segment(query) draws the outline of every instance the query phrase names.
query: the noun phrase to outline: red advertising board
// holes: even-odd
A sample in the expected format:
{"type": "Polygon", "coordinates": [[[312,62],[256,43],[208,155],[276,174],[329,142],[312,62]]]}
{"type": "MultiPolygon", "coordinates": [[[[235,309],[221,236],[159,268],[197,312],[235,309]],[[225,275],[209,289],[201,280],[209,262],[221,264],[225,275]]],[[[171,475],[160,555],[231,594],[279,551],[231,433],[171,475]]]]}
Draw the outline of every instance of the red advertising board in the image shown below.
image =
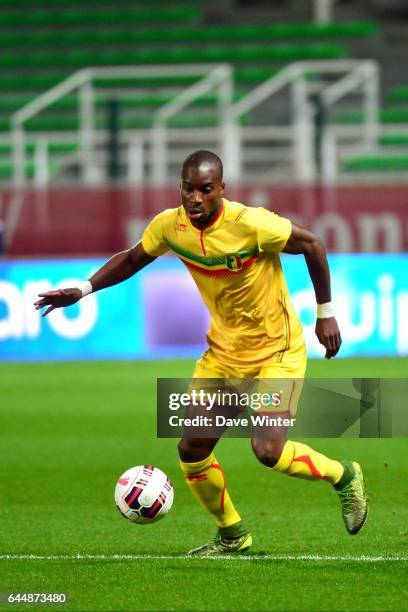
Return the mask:
{"type": "MultiPolygon", "coordinates": [[[[0,221],[3,220],[7,234],[11,238],[7,250],[8,256],[80,255],[110,253],[126,248],[138,240],[147,220],[162,210],[179,205],[179,189],[172,187],[167,189],[139,188],[57,189],[28,191],[22,196],[4,192],[0,197],[0,221]]],[[[334,188],[249,185],[225,189],[227,198],[255,206],[263,206],[310,228],[318,234],[331,252],[391,252],[408,251],[408,186],[341,186],[334,188]]]]}

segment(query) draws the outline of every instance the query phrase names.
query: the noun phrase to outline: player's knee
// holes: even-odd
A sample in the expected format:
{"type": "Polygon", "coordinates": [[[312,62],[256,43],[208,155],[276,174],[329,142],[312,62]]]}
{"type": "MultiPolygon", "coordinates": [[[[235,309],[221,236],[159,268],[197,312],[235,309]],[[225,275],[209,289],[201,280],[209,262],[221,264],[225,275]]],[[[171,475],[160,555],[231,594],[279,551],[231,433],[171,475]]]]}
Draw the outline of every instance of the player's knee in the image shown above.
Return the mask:
{"type": "Polygon", "coordinates": [[[275,438],[271,439],[259,438],[252,438],[252,447],[255,455],[262,464],[268,467],[274,467],[280,458],[285,442],[284,438],[275,438]]]}
{"type": "Polygon", "coordinates": [[[190,446],[189,441],[185,439],[181,439],[178,444],[178,451],[181,461],[188,461],[190,457],[191,453],[191,449],[190,446]]]}
{"type": "Polygon", "coordinates": [[[201,461],[206,458],[212,453],[213,447],[203,443],[203,441],[196,440],[187,438],[182,438],[178,444],[178,451],[181,461],[186,462],[196,462],[201,461]]]}

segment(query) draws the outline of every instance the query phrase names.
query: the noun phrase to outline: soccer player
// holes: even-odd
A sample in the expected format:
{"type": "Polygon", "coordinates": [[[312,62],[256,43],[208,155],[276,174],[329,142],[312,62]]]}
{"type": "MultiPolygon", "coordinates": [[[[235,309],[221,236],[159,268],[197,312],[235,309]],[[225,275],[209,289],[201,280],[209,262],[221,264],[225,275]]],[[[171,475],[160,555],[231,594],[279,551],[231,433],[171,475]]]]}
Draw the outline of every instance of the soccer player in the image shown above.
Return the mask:
{"type": "MultiPolygon", "coordinates": [[[[193,375],[193,379],[259,379],[259,383],[276,379],[287,381],[281,409],[282,414],[293,416],[306,366],[306,354],[301,325],[291,304],[278,253],[303,254],[315,291],[317,306],[316,335],[326,350],[326,359],[334,357],[340,348],[341,338],[331,302],[330,274],[325,250],[320,240],[312,232],[263,208],[248,207],[225,199],[222,162],[214,153],[201,150],[193,153],[184,161],[181,173],[181,206],[159,213],[145,229],[142,239],[135,247],[115,255],[78,288],[66,288],[39,294],[36,309],[46,308],[44,316],[56,308],[72,305],[92,291],[97,291],[124,281],[169,250],[178,256],[188,268],[211,314],[211,325],[208,337],[209,348],[198,361],[193,375]]],[[[347,532],[356,534],[364,524],[368,510],[361,468],[356,462],[331,459],[300,442],[288,440],[285,427],[258,435],[255,431],[252,440],[252,448],[259,461],[276,472],[314,481],[326,480],[338,491],[347,532]]],[[[204,555],[247,551],[252,544],[252,537],[244,525],[226,489],[224,474],[213,452],[218,438],[192,438],[185,435],[178,445],[181,469],[193,494],[218,527],[216,539],[190,552],[204,555]]]]}

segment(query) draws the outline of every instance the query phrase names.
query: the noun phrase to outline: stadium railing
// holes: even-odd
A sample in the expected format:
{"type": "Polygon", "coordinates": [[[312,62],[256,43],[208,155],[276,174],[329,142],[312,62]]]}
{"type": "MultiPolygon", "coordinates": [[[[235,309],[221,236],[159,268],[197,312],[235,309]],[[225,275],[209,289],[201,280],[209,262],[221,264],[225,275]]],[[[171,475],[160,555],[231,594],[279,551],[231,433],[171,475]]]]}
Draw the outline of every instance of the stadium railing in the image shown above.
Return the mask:
{"type": "MultiPolygon", "coordinates": [[[[168,74],[195,77],[196,83],[184,89],[162,104],[153,119],[152,141],[155,163],[159,168],[163,152],[159,149],[160,131],[165,123],[191,103],[215,90],[217,94],[215,99],[217,112],[219,116],[219,125],[224,125],[228,120],[228,110],[232,102],[233,90],[231,66],[225,65],[199,65],[167,66],[138,66],[107,68],[92,68],[79,71],[61,83],[37,98],[12,115],[12,138],[14,173],[14,187],[23,188],[26,181],[26,123],[49,106],[59,102],[74,92],[78,96],[79,120],[79,134],[78,141],[83,169],[83,179],[86,184],[97,184],[101,176],[95,162],[94,148],[98,130],[95,124],[95,90],[94,81],[99,78],[111,81],[143,77],[147,79],[168,74]]],[[[38,175],[47,176],[46,170],[38,168],[38,175]]],[[[38,155],[38,159],[44,160],[46,156],[38,155]]],[[[224,142],[221,135],[221,147],[224,142]]]]}
{"type": "MultiPolygon", "coordinates": [[[[163,77],[171,73],[172,78],[194,76],[197,82],[168,96],[147,96],[155,111],[146,119],[139,117],[140,123],[124,125],[122,140],[127,148],[127,182],[139,183],[147,168],[150,183],[161,186],[171,180],[171,165],[178,166],[187,147],[215,146],[223,155],[229,180],[236,181],[249,169],[244,164],[263,164],[266,170],[275,162],[292,166],[296,181],[313,182],[319,177],[315,149],[316,130],[315,109],[311,104],[310,95],[317,92],[326,114],[333,104],[351,93],[362,91],[362,124],[352,132],[342,131],[334,134],[341,144],[346,137],[353,140],[352,153],[360,152],[366,154],[375,150],[378,139],[378,68],[374,61],[336,60],[292,63],[245,94],[233,90],[233,68],[228,65],[213,65],[95,68],[80,71],[12,115],[14,186],[22,188],[27,180],[26,163],[26,128],[32,121],[41,119],[40,113],[52,105],[73,105],[72,92],[79,97],[79,112],[74,127],[79,127],[76,152],[71,150],[66,158],[79,160],[83,169],[81,178],[88,184],[98,184],[105,180],[97,154],[97,145],[106,138],[106,132],[94,116],[99,100],[96,80],[117,81],[163,77]],[[274,126],[269,114],[260,125],[252,121],[251,111],[285,90],[290,91],[289,114],[286,122],[274,126]],[[198,114],[193,104],[203,104],[198,114]],[[206,110],[211,107],[211,116],[206,110]]],[[[335,180],[338,172],[337,155],[333,132],[320,125],[320,175],[326,183],[335,180]]],[[[44,143],[44,133],[38,141],[42,146],[34,161],[45,166],[34,171],[32,163],[27,170],[35,176],[37,185],[43,185],[49,180],[47,152],[53,152],[44,143]]],[[[143,104],[143,93],[129,99],[143,104]]]]}

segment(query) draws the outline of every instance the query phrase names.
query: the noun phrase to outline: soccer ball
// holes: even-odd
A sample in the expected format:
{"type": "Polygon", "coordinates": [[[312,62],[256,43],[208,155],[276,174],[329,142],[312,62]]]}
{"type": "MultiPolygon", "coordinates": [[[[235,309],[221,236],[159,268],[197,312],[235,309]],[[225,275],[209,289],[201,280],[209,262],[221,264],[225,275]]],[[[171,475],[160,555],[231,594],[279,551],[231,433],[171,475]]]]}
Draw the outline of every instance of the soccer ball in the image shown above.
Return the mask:
{"type": "Polygon", "coordinates": [[[155,522],[163,518],[170,510],[172,506],[174,494],[172,485],[166,474],[156,467],[149,465],[143,465],[130,468],[121,476],[117,482],[115,490],[115,502],[118,509],[123,516],[134,523],[144,524],[155,522]]]}

